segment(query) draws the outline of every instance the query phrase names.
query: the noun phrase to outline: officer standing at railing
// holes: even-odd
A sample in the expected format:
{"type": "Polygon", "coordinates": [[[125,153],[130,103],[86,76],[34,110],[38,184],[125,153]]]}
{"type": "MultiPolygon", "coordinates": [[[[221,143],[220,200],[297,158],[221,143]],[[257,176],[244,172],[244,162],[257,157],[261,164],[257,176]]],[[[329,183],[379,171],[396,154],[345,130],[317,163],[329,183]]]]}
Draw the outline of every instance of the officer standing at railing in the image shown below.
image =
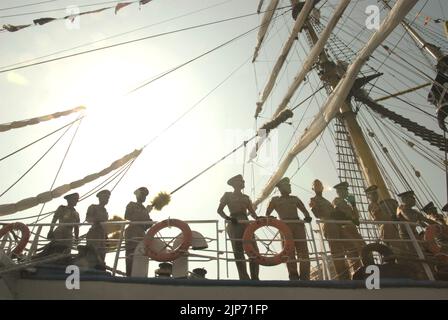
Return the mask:
{"type": "MultiPolygon", "coordinates": [[[[298,197],[290,195],[291,191],[291,187],[289,178],[285,177],[278,182],[276,186],[279,190],[282,196],[274,196],[270,202],[265,215],[269,217],[274,210],[277,212],[281,220],[296,220],[300,221],[297,208],[305,215],[304,221],[309,223],[313,220],[302,202],[298,197]]],[[[300,223],[286,223],[291,230],[295,243],[295,249],[296,253],[291,257],[295,259],[297,254],[298,259],[303,260],[299,262],[300,270],[300,280],[310,280],[310,270],[309,253],[307,243],[306,232],[304,224],[300,223]]],[[[290,280],[299,280],[299,276],[297,272],[297,262],[288,262],[287,266],[290,280]]]]}
{"type": "MultiPolygon", "coordinates": [[[[248,221],[247,213],[249,212],[254,219],[258,219],[249,196],[241,193],[245,186],[245,182],[242,175],[236,175],[227,181],[227,184],[233,187],[234,191],[225,193],[220,200],[220,202],[217,213],[226,220],[230,222],[227,225],[226,229],[229,236],[230,236],[236,264],[240,280],[248,280],[249,276],[247,271],[244,252],[242,238],[247,225],[243,223],[239,223],[239,221],[248,221]],[[227,206],[231,216],[226,215],[223,209],[227,206]]],[[[256,263],[251,261],[249,264],[250,268],[251,278],[253,280],[259,280],[259,265],[256,263]]],[[[257,247],[255,243],[254,247],[257,247]]]]}
{"type": "Polygon", "coordinates": [[[109,190],[102,190],[96,194],[100,204],[94,204],[90,205],[87,211],[86,216],[86,221],[93,224],[89,230],[86,236],[87,241],[87,245],[94,248],[100,259],[104,264],[105,260],[106,248],[106,243],[107,235],[104,227],[100,223],[108,221],[109,216],[106,208],[104,207],[108,204],[111,193],[109,190]]]}
{"type": "MultiPolygon", "coordinates": [[[[49,232],[48,233],[47,238],[53,240],[55,245],[62,248],[65,253],[70,253],[73,242],[73,235],[77,242],[79,238],[79,226],[65,226],[61,225],[56,227],[52,225],[49,232]]],[[[66,206],[62,205],[58,207],[54,215],[52,220],[52,224],[54,224],[59,221],[60,224],[69,223],[80,223],[80,218],[78,213],[75,208],[79,200],[79,193],[74,193],[65,196],[64,198],[67,202],[66,206]]]]}
{"type": "Polygon", "coordinates": [[[347,271],[347,267],[344,258],[345,258],[344,249],[344,243],[337,240],[342,238],[342,224],[324,222],[327,220],[337,220],[334,216],[334,208],[330,201],[329,201],[322,196],[324,190],[323,183],[317,179],[313,181],[312,188],[316,195],[310,199],[309,205],[315,217],[324,221],[322,228],[325,237],[328,241],[332,258],[334,263],[336,274],[336,279],[341,280],[349,279],[349,275],[347,271]]]}
{"type": "MultiPolygon", "coordinates": [[[[366,196],[369,201],[368,210],[370,214],[374,221],[392,221],[392,216],[388,215],[388,213],[385,209],[385,206],[380,204],[379,199],[378,187],[375,184],[365,189],[366,196]]],[[[381,224],[379,226],[380,232],[380,236],[383,241],[386,239],[386,241],[392,239],[399,239],[398,229],[396,225],[392,224],[381,224]]]]}
{"type": "Polygon", "coordinates": [[[429,219],[434,220],[434,221],[443,225],[447,224],[446,223],[446,222],[443,215],[438,213],[436,208],[433,202],[429,202],[427,205],[422,208],[422,211],[426,213],[429,217],[429,219]]]}
{"type": "MultiPolygon", "coordinates": [[[[407,191],[397,195],[400,197],[401,203],[397,210],[397,218],[401,221],[405,221],[409,222],[418,223],[423,227],[426,227],[427,225],[437,223],[432,220],[425,217],[424,214],[414,208],[416,202],[415,195],[413,191],[407,191]]],[[[406,226],[400,224],[399,228],[400,232],[400,237],[403,239],[409,239],[409,235],[407,231],[406,226]]],[[[419,235],[416,229],[416,225],[409,225],[416,238],[419,238],[419,235]]]]}
{"type": "MultiPolygon", "coordinates": [[[[143,205],[149,193],[148,189],[145,187],[141,187],[134,191],[136,198],[136,202],[131,202],[127,205],[125,215],[125,219],[131,222],[148,222],[152,221],[150,218],[149,214],[152,209],[152,205],[145,206],[143,205]]],[[[138,244],[144,237],[146,230],[151,226],[144,224],[130,224],[125,231],[125,236],[126,266],[126,272],[127,276],[131,276],[132,271],[133,257],[136,248],[138,244]]]]}
{"type": "Polygon", "coordinates": [[[333,201],[333,205],[335,209],[335,216],[341,220],[351,220],[353,223],[342,224],[342,235],[344,239],[350,239],[353,241],[345,241],[344,246],[352,271],[354,272],[361,267],[361,263],[360,259],[362,250],[366,244],[355,226],[359,226],[359,212],[357,208],[355,199],[353,195],[349,195],[348,190],[349,184],[346,182],[342,182],[332,187],[335,189],[338,196],[333,201]]]}

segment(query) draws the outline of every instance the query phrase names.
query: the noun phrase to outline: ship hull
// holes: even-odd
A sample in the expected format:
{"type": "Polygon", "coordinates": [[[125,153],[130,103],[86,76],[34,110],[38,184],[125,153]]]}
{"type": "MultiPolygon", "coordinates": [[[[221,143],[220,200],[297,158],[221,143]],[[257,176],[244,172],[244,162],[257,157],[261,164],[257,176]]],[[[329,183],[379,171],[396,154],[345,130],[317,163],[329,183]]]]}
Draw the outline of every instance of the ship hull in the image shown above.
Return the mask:
{"type": "Polygon", "coordinates": [[[101,277],[95,276],[81,277],[79,289],[67,290],[65,277],[57,276],[48,277],[40,277],[18,278],[8,285],[3,278],[0,285],[0,299],[46,299],[118,299],[123,300],[127,299],[136,300],[140,299],[151,300],[291,300],[337,299],[368,300],[377,299],[385,300],[396,299],[421,299],[443,300],[448,299],[448,286],[447,282],[430,281],[413,281],[400,279],[383,281],[379,290],[366,290],[364,281],[258,281],[254,282],[233,280],[199,280],[177,279],[143,278],[129,278],[105,276],[101,277]]]}

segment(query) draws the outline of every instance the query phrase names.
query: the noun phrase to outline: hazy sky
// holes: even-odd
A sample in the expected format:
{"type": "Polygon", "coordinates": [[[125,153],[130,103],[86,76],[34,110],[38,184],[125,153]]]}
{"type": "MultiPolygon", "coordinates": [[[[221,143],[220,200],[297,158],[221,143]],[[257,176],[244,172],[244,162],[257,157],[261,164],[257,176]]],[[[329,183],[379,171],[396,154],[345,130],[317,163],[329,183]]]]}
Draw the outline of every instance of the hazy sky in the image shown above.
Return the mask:
{"type": "MultiPolygon", "coordinates": [[[[251,65],[250,61],[256,42],[256,31],[192,63],[133,93],[127,94],[140,84],[213,48],[258,25],[261,17],[257,15],[155,38],[50,63],[0,74],[1,98],[0,123],[33,117],[84,105],[88,110],[55,185],[61,185],[101,170],[123,155],[143,146],[199,101],[199,105],[147,147],[115,190],[108,206],[109,214],[123,216],[126,204],[134,199],[133,190],[144,185],[150,189],[150,199],[160,191],[171,191],[234,148],[253,133],[256,124],[254,120],[255,104],[275,60],[294,23],[289,13],[276,19],[271,28],[257,63],[251,65]]],[[[0,71],[10,65],[113,36],[139,28],[141,30],[66,52],[66,54],[255,12],[259,0],[154,0],[145,6],[131,5],[114,14],[113,10],[81,17],[79,29],[63,21],[55,21],[43,26],[35,26],[13,33],[1,32],[0,71]]],[[[187,220],[217,219],[216,209],[221,195],[230,188],[225,184],[229,177],[244,171],[247,192],[253,199],[264,185],[291,139],[299,136],[327,97],[321,91],[311,103],[298,109],[290,126],[285,125],[272,136],[271,149],[265,150],[255,165],[245,164],[242,150],[218,165],[175,194],[169,206],[150,215],[156,221],[169,217],[187,220]]],[[[295,176],[293,190],[306,204],[311,196],[311,181],[320,178],[328,189],[325,196],[330,199],[335,196],[330,187],[338,182],[335,149],[328,129],[311,157],[295,176]]],[[[17,185],[0,199],[0,203],[12,203],[49,189],[75,129],[73,127],[38,166],[17,185]]],[[[9,10],[1,9],[37,1],[2,1],[0,11],[1,24],[26,24],[37,18],[66,16],[66,6],[91,4],[93,1],[76,1],[58,0],[40,5],[9,10]],[[6,16],[53,9],[64,10],[11,17],[6,16]]],[[[34,163],[57,138],[58,134],[0,163],[1,180],[0,186],[3,191],[34,163]]],[[[263,123],[272,113],[309,49],[303,34],[290,54],[286,65],[258,123],[263,123]]],[[[34,126],[2,133],[0,141],[3,156],[76,118],[72,116],[34,126]]],[[[361,47],[361,42],[352,39],[366,19],[365,7],[377,1],[353,1],[347,12],[352,20],[346,19],[339,36],[347,41],[355,52],[361,47]]],[[[421,172],[441,203],[447,202],[443,172],[404,148],[410,162],[421,172]]],[[[397,111],[440,132],[433,121],[396,101],[390,101],[397,111]]],[[[444,19],[448,7],[444,1],[429,1],[422,14],[444,19]]],[[[407,87],[390,74],[387,62],[382,70],[386,73],[382,85],[392,92],[416,85],[407,81],[407,87]]],[[[299,102],[321,85],[314,71],[292,101],[299,102]]],[[[286,266],[262,270],[261,279],[287,277],[286,266]]],[[[399,48],[417,55],[419,50],[405,36],[399,43],[399,48]]],[[[426,105],[426,110],[433,113],[435,109],[424,101],[428,88],[419,95],[408,95],[410,100],[426,105]]],[[[337,1],[333,0],[325,4],[321,11],[323,19],[328,19],[337,1]]],[[[92,197],[77,206],[83,221],[88,205],[97,201],[92,197]]],[[[396,44],[405,31],[400,28],[388,39],[389,44],[396,44]]],[[[40,206],[7,218],[28,216],[40,213],[40,206]]],[[[44,212],[53,210],[65,201],[59,199],[47,204],[44,212]]],[[[314,149],[313,145],[297,158],[300,166],[314,149]]],[[[402,73],[420,83],[425,83],[419,76],[403,68],[402,73]]],[[[214,237],[214,228],[198,229],[208,236],[214,237]]],[[[75,191],[82,194],[94,187],[94,183],[75,191]]],[[[372,33],[367,30],[358,35],[365,41],[372,33]]],[[[410,18],[427,2],[420,1],[410,18]]],[[[294,163],[287,174],[295,173],[298,164],[294,163]]],[[[83,11],[96,9],[106,5],[79,9],[83,11]]],[[[423,26],[423,18],[419,17],[415,23],[423,26]]],[[[205,264],[212,274],[213,265],[205,264]]],[[[428,64],[421,55],[416,58],[428,64]]],[[[433,29],[442,27],[431,23],[433,29]]]]}

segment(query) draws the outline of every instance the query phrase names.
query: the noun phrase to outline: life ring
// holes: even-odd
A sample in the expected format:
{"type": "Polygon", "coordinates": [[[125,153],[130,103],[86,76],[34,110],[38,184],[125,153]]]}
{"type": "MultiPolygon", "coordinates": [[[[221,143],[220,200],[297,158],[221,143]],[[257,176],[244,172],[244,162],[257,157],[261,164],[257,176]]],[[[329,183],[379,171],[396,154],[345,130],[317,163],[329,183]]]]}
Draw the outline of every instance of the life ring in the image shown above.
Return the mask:
{"type": "Polygon", "coordinates": [[[371,255],[372,252],[376,252],[380,254],[383,258],[384,262],[389,263],[395,263],[396,260],[390,247],[380,243],[370,243],[363,247],[361,253],[361,259],[363,266],[367,266],[375,264],[375,263],[372,256],[371,255]]]}
{"type": "Polygon", "coordinates": [[[19,222],[15,222],[10,224],[4,225],[2,229],[0,229],[0,239],[8,233],[14,230],[18,230],[22,232],[22,237],[20,241],[16,247],[12,250],[12,253],[16,255],[20,254],[24,249],[26,246],[29,240],[30,236],[30,232],[28,228],[25,224],[19,222]]]}
{"type": "Polygon", "coordinates": [[[436,255],[442,252],[442,246],[436,240],[441,238],[442,237],[446,237],[448,240],[448,228],[445,227],[441,225],[436,224],[432,224],[427,227],[424,234],[424,241],[425,239],[427,249],[431,252],[436,255]]]}
{"type": "Polygon", "coordinates": [[[264,266],[274,266],[285,262],[294,254],[294,243],[292,233],[289,227],[283,222],[274,218],[266,218],[262,217],[248,224],[243,235],[243,248],[247,255],[257,263],[264,266]],[[256,230],[262,227],[265,227],[270,226],[277,228],[282,236],[283,242],[283,248],[281,252],[273,256],[264,256],[259,253],[255,245],[253,238],[256,230]]]}
{"type": "Polygon", "coordinates": [[[147,256],[154,260],[161,262],[173,261],[186,252],[191,245],[192,241],[192,232],[188,224],[180,220],[176,219],[167,219],[156,224],[151,227],[146,234],[144,242],[145,246],[145,252],[147,256]],[[182,241],[180,245],[176,249],[171,251],[163,250],[157,250],[154,243],[155,239],[154,236],[161,230],[168,227],[176,227],[182,231],[182,241]]]}

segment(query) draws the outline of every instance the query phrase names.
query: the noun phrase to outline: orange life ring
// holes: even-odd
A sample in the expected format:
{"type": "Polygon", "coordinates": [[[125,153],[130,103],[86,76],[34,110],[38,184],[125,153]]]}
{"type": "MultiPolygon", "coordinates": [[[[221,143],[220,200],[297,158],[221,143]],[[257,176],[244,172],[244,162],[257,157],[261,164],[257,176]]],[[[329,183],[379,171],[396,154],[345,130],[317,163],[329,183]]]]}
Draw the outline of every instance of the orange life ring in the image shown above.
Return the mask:
{"type": "Polygon", "coordinates": [[[292,233],[289,227],[283,222],[274,218],[263,217],[248,224],[243,235],[243,248],[247,255],[257,263],[264,266],[274,266],[285,262],[294,254],[294,243],[292,233]],[[253,238],[256,230],[266,226],[271,226],[277,228],[281,233],[283,240],[283,250],[279,253],[273,256],[262,256],[255,247],[253,238]]]}
{"type": "Polygon", "coordinates": [[[180,220],[176,219],[167,219],[156,224],[149,229],[145,237],[145,251],[146,255],[152,259],[157,261],[162,262],[172,261],[178,258],[182,253],[186,252],[191,245],[192,241],[192,232],[188,224],[180,220]],[[179,247],[172,251],[157,251],[154,247],[153,243],[155,239],[154,240],[154,236],[161,230],[168,227],[176,227],[182,231],[182,242],[179,247]]]}
{"type": "Polygon", "coordinates": [[[19,222],[15,222],[10,224],[4,225],[2,229],[0,229],[0,239],[8,233],[14,230],[20,230],[22,234],[22,237],[20,241],[16,247],[12,251],[13,254],[17,255],[21,253],[23,251],[27,244],[29,240],[30,236],[30,232],[28,228],[25,224],[19,222]]]}
{"type": "Polygon", "coordinates": [[[439,254],[442,250],[442,246],[437,243],[436,239],[440,238],[441,236],[445,236],[448,240],[448,228],[444,226],[436,224],[432,224],[427,227],[424,234],[424,239],[426,242],[426,246],[428,250],[434,254],[439,254]]]}

